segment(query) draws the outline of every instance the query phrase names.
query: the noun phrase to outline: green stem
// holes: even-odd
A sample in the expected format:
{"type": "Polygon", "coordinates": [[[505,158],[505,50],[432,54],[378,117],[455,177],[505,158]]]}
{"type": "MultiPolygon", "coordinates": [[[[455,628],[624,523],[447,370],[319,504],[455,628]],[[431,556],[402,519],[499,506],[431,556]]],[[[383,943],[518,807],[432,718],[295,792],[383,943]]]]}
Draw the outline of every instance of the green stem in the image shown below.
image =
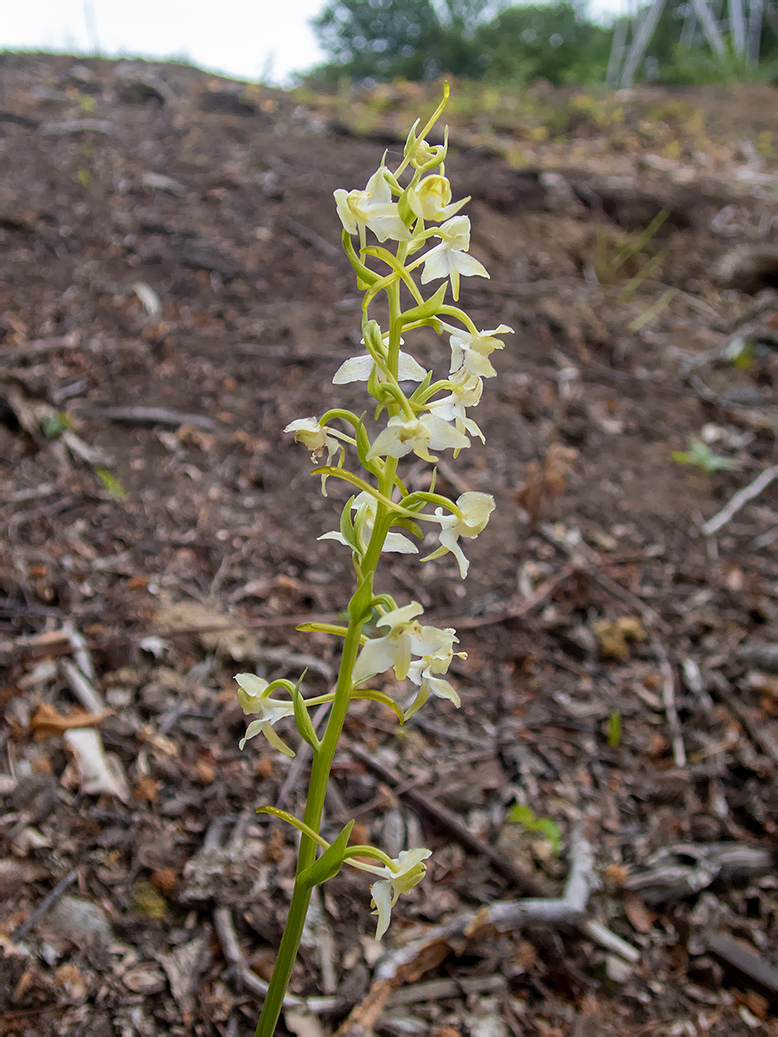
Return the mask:
{"type": "MultiPolygon", "coordinates": [[[[379,482],[379,493],[388,503],[378,497],[373,532],[361,567],[366,579],[357,589],[349,602],[349,623],[345,637],[335,694],[326,729],[318,749],[314,750],[307,801],[303,821],[309,828],[319,833],[330,772],[353,690],[352,673],[360,647],[362,630],[372,610],[362,606],[373,601],[372,582],[389,528],[392,513],[391,500],[397,465],[397,459],[387,458],[379,482]]],[[[269,987],[255,1032],[255,1037],[273,1037],[283,1005],[283,1001],[299,947],[312,892],[312,888],[299,881],[300,874],[315,862],[317,846],[312,838],[302,835],[300,845],[296,881],[288,916],[269,987]]],[[[393,377],[397,377],[399,357],[400,321],[400,293],[398,283],[387,289],[390,312],[390,327],[388,361],[393,377]]],[[[399,404],[389,404],[389,414],[398,412],[399,404]]]]}

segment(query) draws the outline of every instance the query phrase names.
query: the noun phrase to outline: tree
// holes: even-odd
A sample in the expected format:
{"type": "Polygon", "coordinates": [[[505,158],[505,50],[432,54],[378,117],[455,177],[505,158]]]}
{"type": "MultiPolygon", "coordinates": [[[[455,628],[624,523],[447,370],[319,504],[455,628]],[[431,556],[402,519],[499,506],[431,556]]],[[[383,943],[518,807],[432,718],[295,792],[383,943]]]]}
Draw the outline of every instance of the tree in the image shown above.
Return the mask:
{"type": "Polygon", "coordinates": [[[528,81],[542,77],[554,84],[595,80],[604,81],[612,32],[589,20],[578,7],[566,0],[557,3],[514,6],[505,10],[477,32],[476,43],[486,58],[485,74],[500,80],[528,81]]]}
{"type": "Polygon", "coordinates": [[[437,77],[440,70],[438,63],[443,30],[431,0],[331,0],[320,15],[312,21],[312,26],[322,48],[330,56],[330,62],[318,71],[325,78],[345,75],[358,79],[372,78],[382,80],[397,78],[420,80],[437,77]]]}

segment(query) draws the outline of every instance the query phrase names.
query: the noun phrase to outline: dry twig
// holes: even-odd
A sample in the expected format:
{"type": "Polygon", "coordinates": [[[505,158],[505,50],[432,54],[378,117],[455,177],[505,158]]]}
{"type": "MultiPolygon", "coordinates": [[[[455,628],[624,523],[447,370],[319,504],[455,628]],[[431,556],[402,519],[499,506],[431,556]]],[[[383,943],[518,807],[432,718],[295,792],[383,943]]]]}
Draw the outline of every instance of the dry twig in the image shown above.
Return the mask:
{"type": "Polygon", "coordinates": [[[687,760],[681,726],[675,703],[675,677],[666,651],[663,645],[655,642],[653,646],[654,652],[658,659],[662,676],[662,697],[673,749],[674,760],[677,767],[686,768],[687,760]]]}
{"type": "Polygon", "coordinates": [[[737,492],[720,512],[701,526],[701,530],[704,536],[710,537],[716,534],[724,525],[730,521],[737,512],[766,489],[778,475],[778,465],[773,465],[765,470],[749,484],[737,492]]]}
{"type": "Polygon", "coordinates": [[[375,756],[359,746],[351,745],[350,752],[402,796],[408,803],[450,832],[460,843],[475,853],[487,858],[499,873],[508,879],[518,891],[527,893],[534,897],[546,898],[546,890],[541,884],[498,851],[471,832],[456,814],[446,808],[436,800],[415,788],[399,789],[404,780],[400,774],[376,760],[375,756]]]}

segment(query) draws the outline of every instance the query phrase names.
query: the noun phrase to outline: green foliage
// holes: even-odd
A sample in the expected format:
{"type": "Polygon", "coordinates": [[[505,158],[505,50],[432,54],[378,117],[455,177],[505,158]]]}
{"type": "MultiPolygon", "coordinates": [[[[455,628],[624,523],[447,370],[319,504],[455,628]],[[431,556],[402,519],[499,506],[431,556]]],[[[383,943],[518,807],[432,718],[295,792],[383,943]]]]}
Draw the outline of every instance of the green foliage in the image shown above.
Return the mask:
{"type": "Polygon", "coordinates": [[[672,451],[671,458],[678,463],[697,467],[708,473],[712,473],[721,470],[738,469],[739,463],[736,459],[728,458],[718,454],[699,438],[690,435],[688,439],[689,451],[672,451]]]}
{"type": "Polygon", "coordinates": [[[72,428],[72,421],[66,413],[59,412],[55,415],[44,419],[41,424],[41,430],[44,436],[49,439],[53,439],[57,438],[67,431],[72,428]]]}
{"type": "MultiPolygon", "coordinates": [[[[643,232],[626,236],[621,244],[612,249],[604,235],[602,228],[598,226],[595,246],[594,267],[600,285],[614,285],[620,280],[625,264],[640,255],[658,231],[669,215],[668,210],[662,209],[643,232]]],[[[620,301],[627,302],[644,281],[653,274],[661,263],[666,254],[662,251],[647,261],[639,272],[628,281],[620,296],[620,301]]]]}
{"type": "Polygon", "coordinates": [[[558,856],[561,846],[561,832],[558,826],[549,818],[536,816],[529,807],[516,803],[510,810],[506,819],[510,823],[520,824],[529,832],[538,832],[545,836],[551,843],[554,856],[558,856]]]}
{"type": "MultiPolygon", "coordinates": [[[[474,80],[483,79],[517,85],[543,78],[555,85],[605,83],[614,25],[605,26],[589,16],[586,0],[553,0],[549,3],[512,4],[509,0],[331,0],[311,24],[329,61],[313,72],[312,80],[336,83],[340,77],[387,82],[398,78],[413,81],[432,80],[443,74],[474,80]]],[[[680,46],[681,32],[687,16],[687,4],[679,0],[665,4],[637,77],[672,85],[693,85],[747,80],[778,81],[778,39],[766,20],[761,41],[761,65],[749,69],[740,55],[735,54],[726,33],[727,53],[721,56],[711,52],[697,26],[694,47],[680,46]]]]}
{"type": "Polygon", "coordinates": [[[112,474],[108,468],[99,465],[94,467],[95,473],[101,481],[110,495],[123,499],[126,495],[126,490],[118,479],[112,474]]]}
{"type": "Polygon", "coordinates": [[[610,712],[607,728],[607,743],[609,747],[614,748],[618,746],[621,740],[622,728],[622,719],[621,714],[617,711],[610,712]]]}
{"type": "Polygon", "coordinates": [[[551,4],[535,4],[510,7],[480,29],[472,42],[483,54],[485,75],[500,81],[528,82],[541,77],[556,85],[569,83],[601,82],[605,79],[611,36],[611,31],[587,19],[578,5],[561,0],[551,4]]]}
{"type": "Polygon", "coordinates": [[[311,23],[322,48],[330,57],[329,63],[316,71],[315,78],[335,80],[344,75],[357,79],[373,78],[384,81],[399,77],[410,80],[433,79],[439,71],[435,64],[435,56],[440,50],[442,29],[431,0],[332,0],[311,23]]]}
{"type": "Polygon", "coordinates": [[[332,0],[311,24],[330,61],[313,72],[313,79],[335,82],[342,76],[383,81],[401,78],[413,81],[434,79],[443,73],[469,79],[487,78],[519,84],[541,77],[555,84],[604,81],[611,36],[610,30],[587,19],[580,5],[564,0],[555,3],[506,8],[505,0],[444,0],[436,5],[430,0],[332,0]]]}

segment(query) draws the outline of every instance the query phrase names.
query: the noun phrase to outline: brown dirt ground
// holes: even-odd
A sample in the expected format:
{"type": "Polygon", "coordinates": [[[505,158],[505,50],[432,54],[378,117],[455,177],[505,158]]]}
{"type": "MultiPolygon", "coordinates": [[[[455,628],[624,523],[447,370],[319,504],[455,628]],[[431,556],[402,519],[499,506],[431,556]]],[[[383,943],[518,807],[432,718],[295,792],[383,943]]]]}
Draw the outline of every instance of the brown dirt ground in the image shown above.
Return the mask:
{"type": "MultiPolygon", "coordinates": [[[[472,194],[473,254],[489,267],[492,281],[465,284],[462,301],[480,327],[514,326],[477,416],[488,439],[439,469],[444,492],[491,491],[499,505],[485,533],[468,547],[472,574],[463,585],[451,560],[387,559],[380,588],[423,603],[431,622],[457,626],[468,657],[453,668],[464,706],[435,702],[402,731],[378,708],[355,709],[336,762],[327,832],[357,815],[362,837],[397,850],[420,839],[435,851],[429,880],[398,905],[386,945],[395,946],[459,911],[521,894],[484,856],[464,849],[454,830],[417,813],[350,750],[361,745],[558,897],[573,829],[584,822],[602,884],[589,913],[638,950],[632,967],[591,939],[545,927],[464,941],[418,979],[441,987],[402,987],[374,1025],[379,1035],[777,1034],[778,890],[773,869],[658,877],[639,888],[658,851],[679,845],[714,858],[720,842],[772,854],[778,823],[778,668],[763,647],[778,642],[776,481],[708,539],[699,526],[778,458],[777,184],[778,91],[757,87],[720,91],[644,91],[591,103],[546,90],[474,113],[452,105],[449,174],[459,195],[472,194]],[[773,970],[759,989],[717,958],[705,941],[712,931],[740,939],[773,970]],[[602,285],[595,267],[665,207],[669,215],[658,235],[602,285]],[[669,458],[698,434],[739,467],[709,474],[669,458]],[[559,826],[562,850],[504,818],[515,801],[559,826]],[[750,343],[751,360],[739,369],[723,353],[738,335],[750,343]],[[545,137],[536,128],[553,106],[569,114],[545,137]],[[659,266],[639,284],[626,284],[660,250],[659,266]],[[680,721],[675,746],[666,703],[671,691],[680,721]]],[[[352,592],[348,553],[315,537],[336,526],[343,489],[324,499],[283,427],[336,401],[363,410],[359,388],[335,395],[330,377],[358,344],[359,297],[340,243],[332,189],[359,187],[435,93],[408,86],[331,97],[240,87],[179,65],[116,70],[114,63],[0,54],[0,798],[0,1034],[239,1034],[251,1032],[261,998],[241,981],[216,919],[227,913],[250,968],[267,978],[289,897],[294,854],[289,834],[255,819],[254,806],[276,802],[292,765],[256,741],[237,751],[244,724],[231,679],[242,668],[272,677],[309,667],[308,689],[324,692],[337,664],[330,638],[294,632],[296,617],[339,612],[352,592]],[[73,659],[111,712],[97,726],[116,773],[117,795],[93,794],[62,732],[64,720],[86,700],[73,659]],[[47,914],[30,916],[66,875],[72,882],[47,914]],[[117,408],[165,408],[161,421],[111,414],[117,408]],[[147,83],[140,105],[121,92],[134,75],[147,83]],[[107,120],[100,129],[62,130],[68,120],[107,120]],[[161,303],[157,314],[142,303],[150,288],[161,303]],[[72,916],[92,904],[92,928],[72,916]]],[[[328,1034],[369,991],[377,957],[365,883],[343,874],[328,885],[294,977],[295,994],[336,998],[318,1022],[285,1016],[288,1033],[328,1034]]],[[[415,341],[421,363],[440,365],[440,342],[431,334],[415,341]]],[[[289,810],[300,807],[302,778],[285,795],[289,810]]],[[[422,463],[408,467],[412,486],[427,486],[422,463]]]]}

